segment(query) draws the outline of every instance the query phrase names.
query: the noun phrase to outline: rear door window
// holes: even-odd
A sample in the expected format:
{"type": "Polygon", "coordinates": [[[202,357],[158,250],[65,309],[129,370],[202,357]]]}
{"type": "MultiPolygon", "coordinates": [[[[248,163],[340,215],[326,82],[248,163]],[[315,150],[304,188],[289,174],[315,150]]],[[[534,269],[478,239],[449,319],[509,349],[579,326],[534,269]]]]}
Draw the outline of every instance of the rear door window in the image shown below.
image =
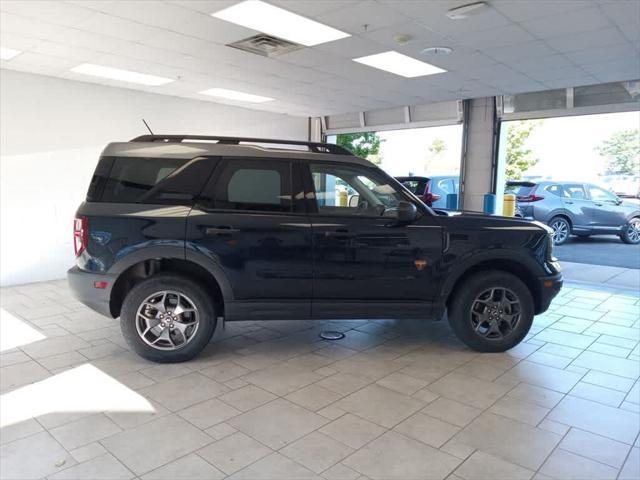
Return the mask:
{"type": "Polygon", "coordinates": [[[546,187],[545,190],[554,195],[560,197],[568,197],[568,196],[561,185],[554,184],[546,187]]]}
{"type": "Polygon", "coordinates": [[[580,200],[586,200],[587,198],[585,191],[582,184],[568,184],[564,185],[564,189],[567,193],[570,198],[580,200]]]}
{"type": "Polygon", "coordinates": [[[289,212],[293,211],[292,184],[292,163],[284,160],[258,159],[229,159],[223,163],[206,189],[203,195],[203,205],[208,208],[224,210],[258,211],[265,212],[289,212]]]}
{"type": "MultiPolygon", "coordinates": [[[[110,171],[104,180],[100,201],[111,203],[133,203],[189,205],[200,192],[213,168],[213,160],[206,158],[186,159],[160,158],[118,157],[113,159],[110,171]]],[[[95,198],[98,187],[94,185],[101,181],[94,178],[91,189],[95,198]]]]}

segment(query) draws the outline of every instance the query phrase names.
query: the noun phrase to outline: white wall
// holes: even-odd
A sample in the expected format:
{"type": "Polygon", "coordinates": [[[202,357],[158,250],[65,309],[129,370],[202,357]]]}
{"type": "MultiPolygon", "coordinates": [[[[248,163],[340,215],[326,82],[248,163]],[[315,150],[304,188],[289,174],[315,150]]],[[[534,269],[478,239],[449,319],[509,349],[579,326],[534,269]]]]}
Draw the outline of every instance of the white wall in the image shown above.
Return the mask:
{"type": "Polygon", "coordinates": [[[186,133],[267,137],[306,140],[308,133],[307,119],[228,106],[214,103],[146,93],[0,69],[0,285],[7,285],[62,278],[74,260],[72,241],[72,222],[77,205],[83,200],[99,154],[106,144],[113,141],[125,141],[147,132],[140,118],[145,118],[155,133],[186,133]]]}

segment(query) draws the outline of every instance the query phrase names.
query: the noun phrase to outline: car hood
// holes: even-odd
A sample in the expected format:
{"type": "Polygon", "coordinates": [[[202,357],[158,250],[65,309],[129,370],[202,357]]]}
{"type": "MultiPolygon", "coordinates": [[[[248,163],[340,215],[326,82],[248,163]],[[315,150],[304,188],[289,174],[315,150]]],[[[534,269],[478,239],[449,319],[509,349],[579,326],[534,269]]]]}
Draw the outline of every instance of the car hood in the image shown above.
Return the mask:
{"type": "Polygon", "coordinates": [[[436,212],[443,221],[451,226],[457,226],[484,230],[521,231],[538,231],[547,233],[552,232],[550,228],[540,222],[532,220],[527,220],[519,218],[491,215],[482,212],[464,211],[438,210],[436,212]]]}

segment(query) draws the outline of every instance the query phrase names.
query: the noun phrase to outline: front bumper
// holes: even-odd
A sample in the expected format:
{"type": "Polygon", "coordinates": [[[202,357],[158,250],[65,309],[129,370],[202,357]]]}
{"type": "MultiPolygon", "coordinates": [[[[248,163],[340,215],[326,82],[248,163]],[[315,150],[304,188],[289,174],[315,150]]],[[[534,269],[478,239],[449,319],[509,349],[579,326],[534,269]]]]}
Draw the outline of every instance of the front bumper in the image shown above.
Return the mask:
{"type": "Polygon", "coordinates": [[[85,271],[74,265],[67,273],[67,281],[73,297],[93,310],[103,315],[113,318],[109,307],[111,292],[114,284],[117,278],[116,276],[105,274],[98,274],[85,271]],[[96,288],[94,282],[107,282],[107,288],[96,288]]]}
{"type": "Polygon", "coordinates": [[[561,289],[563,284],[563,278],[561,273],[557,273],[553,275],[541,277],[537,278],[538,282],[539,302],[538,302],[535,314],[540,314],[546,311],[549,307],[552,301],[557,295],[561,289]]]}

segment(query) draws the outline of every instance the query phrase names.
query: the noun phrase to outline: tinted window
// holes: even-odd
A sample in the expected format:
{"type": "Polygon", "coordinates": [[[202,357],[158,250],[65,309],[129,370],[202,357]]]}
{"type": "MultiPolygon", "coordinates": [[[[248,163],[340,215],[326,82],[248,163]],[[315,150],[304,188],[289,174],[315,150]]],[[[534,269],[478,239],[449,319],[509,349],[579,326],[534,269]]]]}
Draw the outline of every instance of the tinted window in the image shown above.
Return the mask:
{"type": "Polygon", "coordinates": [[[537,184],[532,184],[527,183],[527,184],[508,184],[505,190],[505,193],[509,193],[514,194],[518,197],[527,197],[531,195],[533,191],[537,188],[537,184]]]}
{"type": "Polygon", "coordinates": [[[601,188],[591,185],[588,186],[590,196],[592,200],[601,201],[616,201],[617,197],[611,193],[601,188]]]}
{"type": "Polygon", "coordinates": [[[216,172],[216,178],[212,198],[212,205],[215,209],[278,212],[291,212],[292,206],[291,163],[285,161],[267,160],[234,159],[227,161],[220,172],[216,172]]]}
{"type": "MultiPolygon", "coordinates": [[[[202,188],[212,170],[212,160],[203,158],[193,159],[147,158],[120,157],[113,159],[112,166],[104,184],[101,201],[106,202],[129,203],[183,204],[190,204],[202,188]]],[[[95,195],[99,181],[94,178],[89,193],[95,195]]]]}
{"type": "Polygon", "coordinates": [[[428,180],[405,180],[400,182],[410,191],[415,195],[420,196],[424,194],[426,185],[428,180]]]}
{"type": "Polygon", "coordinates": [[[564,185],[564,189],[567,194],[573,199],[587,199],[583,186],[580,184],[568,184],[564,185]]]}
{"type": "Polygon", "coordinates": [[[310,167],[315,189],[315,197],[319,213],[324,214],[370,216],[379,216],[393,212],[399,201],[406,200],[399,191],[385,177],[370,169],[339,165],[321,164],[310,165],[310,167]]]}
{"type": "Polygon", "coordinates": [[[560,197],[566,197],[568,196],[561,185],[553,184],[555,185],[550,185],[545,188],[545,190],[554,195],[560,197]]]}

